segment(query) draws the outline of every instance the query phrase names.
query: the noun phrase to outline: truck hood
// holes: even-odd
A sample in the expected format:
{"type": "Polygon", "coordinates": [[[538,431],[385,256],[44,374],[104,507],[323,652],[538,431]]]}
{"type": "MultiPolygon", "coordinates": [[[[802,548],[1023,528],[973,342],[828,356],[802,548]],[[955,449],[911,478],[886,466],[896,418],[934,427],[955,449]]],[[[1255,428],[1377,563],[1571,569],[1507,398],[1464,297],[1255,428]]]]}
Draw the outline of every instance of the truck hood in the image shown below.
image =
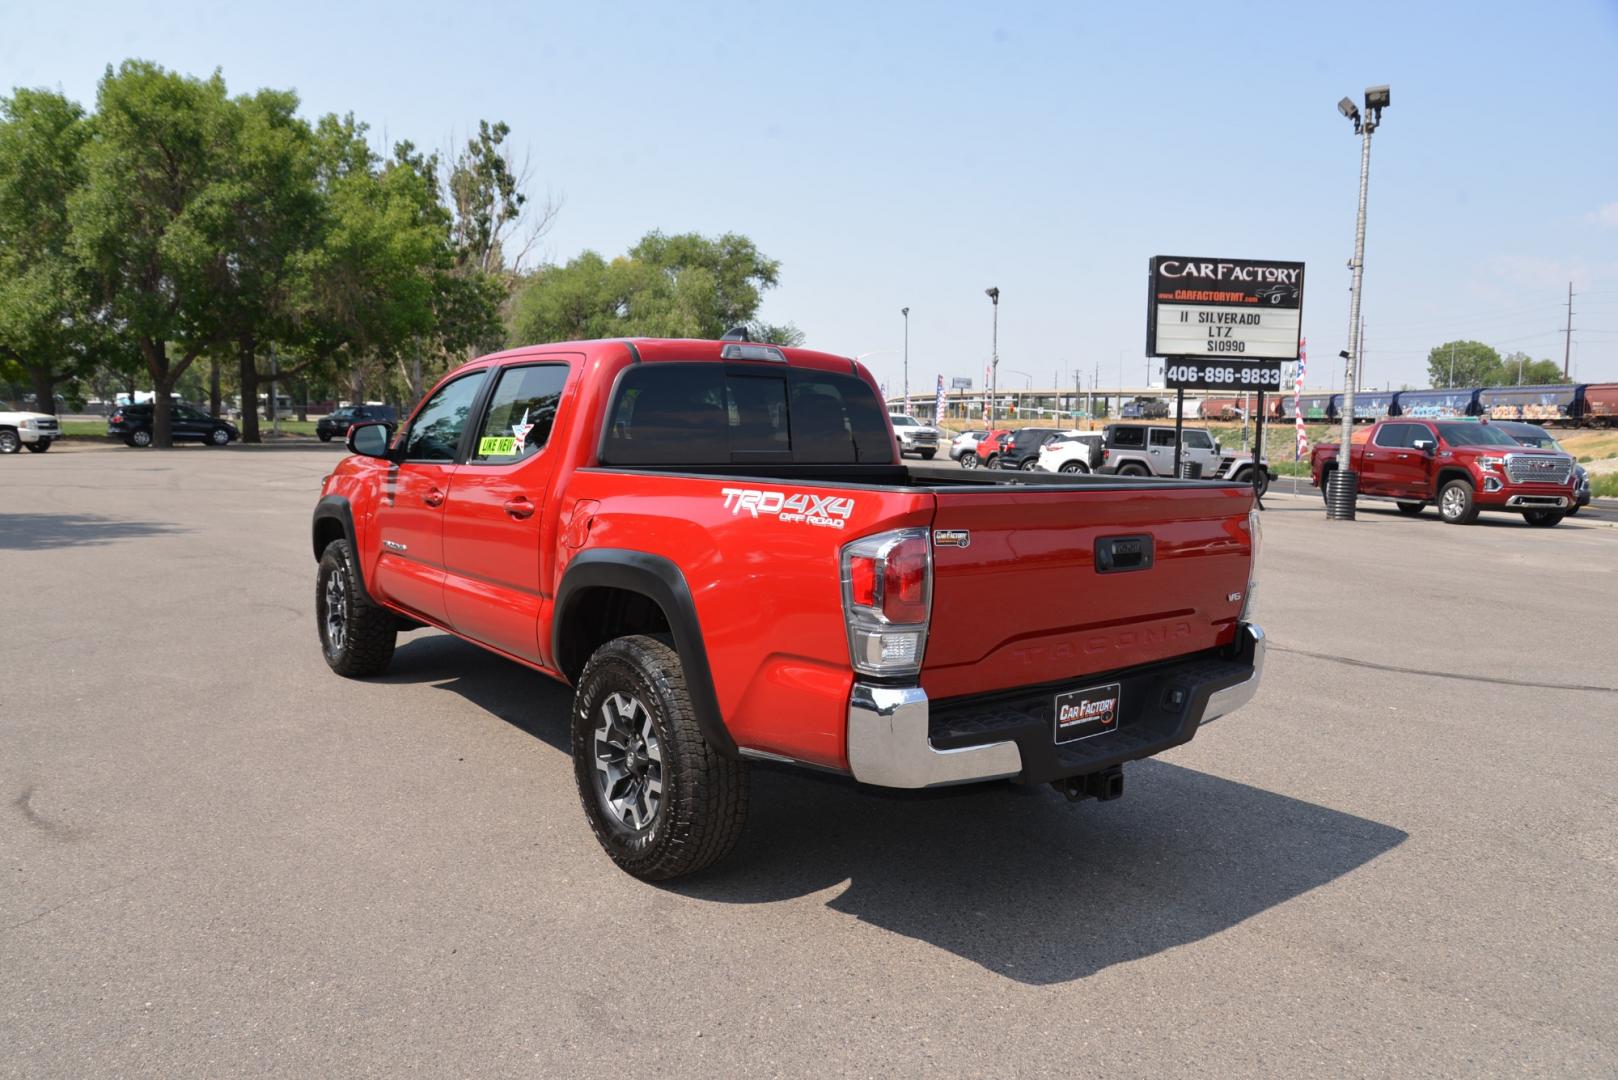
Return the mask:
{"type": "Polygon", "coordinates": [[[42,420],[57,421],[56,417],[50,414],[27,411],[0,411],[0,423],[15,424],[27,420],[31,421],[42,420]]]}

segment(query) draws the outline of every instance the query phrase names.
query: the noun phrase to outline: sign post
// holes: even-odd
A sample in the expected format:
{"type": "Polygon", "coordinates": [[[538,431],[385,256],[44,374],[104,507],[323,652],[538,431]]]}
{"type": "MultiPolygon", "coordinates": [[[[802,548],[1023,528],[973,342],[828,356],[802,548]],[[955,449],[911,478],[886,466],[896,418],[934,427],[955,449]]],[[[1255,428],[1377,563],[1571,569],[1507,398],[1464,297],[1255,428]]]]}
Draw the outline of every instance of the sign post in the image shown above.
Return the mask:
{"type": "MultiPolygon", "coordinates": [[[[1261,415],[1265,391],[1280,392],[1282,362],[1299,359],[1304,276],[1303,262],[1157,256],[1150,260],[1146,355],[1165,358],[1165,386],[1177,390],[1182,405],[1185,388],[1239,391],[1245,408],[1250,393],[1256,392],[1261,415]]],[[[1253,450],[1252,471],[1255,493],[1259,490],[1262,448],[1262,414],[1255,433],[1260,442],[1253,450]]],[[[1176,474],[1181,458],[1182,408],[1176,423],[1176,474]]]]}

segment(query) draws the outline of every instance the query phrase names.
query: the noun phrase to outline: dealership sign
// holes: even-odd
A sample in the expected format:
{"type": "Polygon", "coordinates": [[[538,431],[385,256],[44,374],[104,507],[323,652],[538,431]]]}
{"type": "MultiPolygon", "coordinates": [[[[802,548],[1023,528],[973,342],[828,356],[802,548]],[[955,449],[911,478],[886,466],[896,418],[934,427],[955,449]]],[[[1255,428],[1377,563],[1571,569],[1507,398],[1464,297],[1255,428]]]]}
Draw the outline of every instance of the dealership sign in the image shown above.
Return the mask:
{"type": "Polygon", "coordinates": [[[1173,388],[1280,390],[1282,361],[1298,360],[1305,264],[1294,262],[1157,256],[1151,260],[1146,354],[1165,358],[1166,386],[1173,388]]]}

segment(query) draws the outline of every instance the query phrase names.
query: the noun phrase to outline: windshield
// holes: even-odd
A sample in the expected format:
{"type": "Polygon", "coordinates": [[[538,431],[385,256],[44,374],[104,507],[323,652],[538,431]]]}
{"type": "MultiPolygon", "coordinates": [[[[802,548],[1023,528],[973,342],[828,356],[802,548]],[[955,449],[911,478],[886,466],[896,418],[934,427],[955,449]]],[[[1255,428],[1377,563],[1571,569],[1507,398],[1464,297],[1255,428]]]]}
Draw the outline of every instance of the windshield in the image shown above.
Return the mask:
{"type": "Polygon", "coordinates": [[[1553,437],[1542,430],[1530,428],[1515,430],[1510,432],[1515,441],[1522,445],[1534,448],[1556,450],[1562,449],[1553,437]]]}
{"type": "Polygon", "coordinates": [[[891,415],[890,419],[894,426],[920,426],[918,421],[911,417],[898,415],[891,415]]]}
{"type": "Polygon", "coordinates": [[[1482,424],[1461,423],[1437,425],[1440,436],[1448,446],[1493,446],[1514,447],[1520,445],[1517,441],[1497,428],[1482,424]]]}

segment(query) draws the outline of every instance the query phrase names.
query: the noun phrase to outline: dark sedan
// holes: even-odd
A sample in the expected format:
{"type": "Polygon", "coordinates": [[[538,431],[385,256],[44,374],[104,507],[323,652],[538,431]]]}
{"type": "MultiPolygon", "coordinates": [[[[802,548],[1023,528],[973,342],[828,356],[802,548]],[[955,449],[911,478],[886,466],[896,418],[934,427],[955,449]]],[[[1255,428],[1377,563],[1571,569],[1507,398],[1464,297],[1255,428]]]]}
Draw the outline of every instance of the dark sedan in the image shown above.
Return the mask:
{"type": "MultiPolygon", "coordinates": [[[[170,410],[171,434],[174,442],[194,441],[216,446],[224,446],[240,438],[240,432],[234,425],[189,405],[174,402],[170,410]]],[[[108,436],[122,439],[130,447],[149,447],[153,440],[153,405],[147,403],[118,406],[108,419],[108,436]]]]}
{"type": "Polygon", "coordinates": [[[379,405],[342,406],[317,421],[316,433],[321,442],[345,438],[349,428],[356,423],[377,421],[396,422],[397,414],[391,406],[379,405]]]}

